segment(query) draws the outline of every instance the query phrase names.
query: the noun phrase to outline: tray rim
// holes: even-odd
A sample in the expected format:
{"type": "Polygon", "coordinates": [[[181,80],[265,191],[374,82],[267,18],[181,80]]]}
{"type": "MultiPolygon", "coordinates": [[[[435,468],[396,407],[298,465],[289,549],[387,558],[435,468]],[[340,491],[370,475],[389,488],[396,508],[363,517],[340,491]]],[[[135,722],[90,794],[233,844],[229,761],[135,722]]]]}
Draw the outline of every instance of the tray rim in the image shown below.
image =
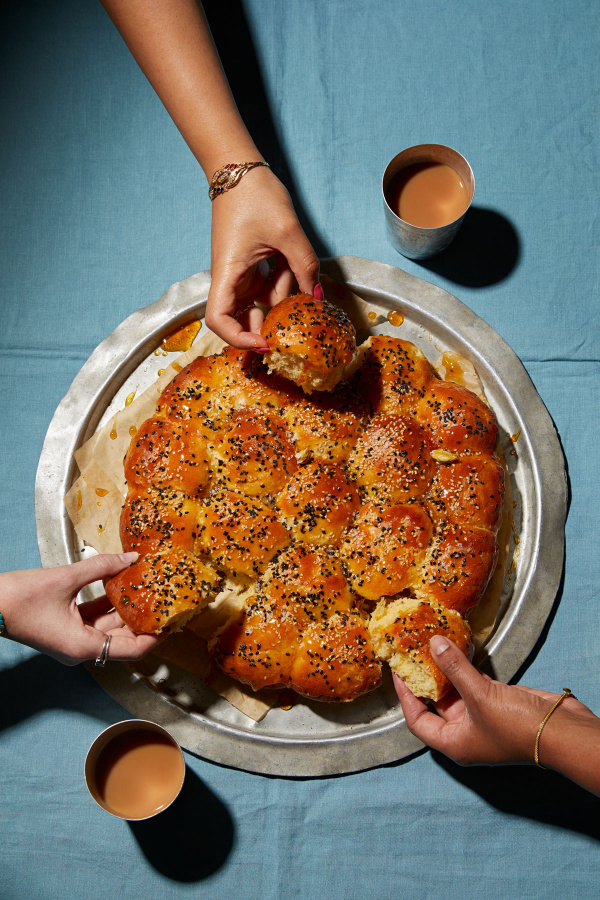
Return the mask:
{"type": "MultiPolygon", "coordinates": [[[[321,271],[344,281],[359,295],[383,297],[389,304],[410,312],[412,321],[426,323],[434,320],[475,364],[486,385],[498,382],[513,406],[516,420],[520,421],[519,408],[525,401],[535,412],[521,437],[535,464],[532,472],[534,489],[529,517],[535,534],[537,551],[524,577],[521,593],[528,599],[509,606],[484,651],[496,678],[507,682],[523,664],[537,643],[553,606],[562,573],[567,499],[565,461],[554,425],[525,368],[509,345],[482,319],[449,292],[390,265],[349,255],[321,261],[321,271]]],[[[111,400],[106,401],[107,378],[101,374],[117,365],[124,381],[154,349],[167,328],[205,309],[211,274],[203,271],[171,286],[156,302],[132,314],[99,344],[77,374],[50,423],[38,465],[35,493],[38,540],[43,566],[75,561],[75,537],[61,500],[76,475],[71,452],[91,435],[111,400]],[[78,419],[84,397],[86,414],[78,419]]],[[[380,727],[375,735],[365,735],[360,728],[338,737],[277,737],[261,735],[259,729],[247,729],[232,742],[232,728],[199,716],[203,727],[173,700],[166,701],[119,663],[91,673],[110,695],[136,716],[149,717],[168,728],[186,749],[214,762],[261,774],[308,777],[341,774],[400,761],[424,746],[407,729],[402,715],[380,727]],[[364,737],[370,737],[369,760],[365,759],[364,737]]]]}

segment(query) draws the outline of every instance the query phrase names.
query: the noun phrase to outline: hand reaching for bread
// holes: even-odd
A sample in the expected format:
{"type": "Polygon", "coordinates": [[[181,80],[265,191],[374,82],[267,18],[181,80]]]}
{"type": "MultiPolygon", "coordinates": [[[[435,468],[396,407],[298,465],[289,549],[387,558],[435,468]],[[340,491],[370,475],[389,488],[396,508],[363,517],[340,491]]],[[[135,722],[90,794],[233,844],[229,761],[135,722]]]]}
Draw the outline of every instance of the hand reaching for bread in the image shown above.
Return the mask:
{"type": "Polygon", "coordinates": [[[260,332],[264,314],[254,301],[271,308],[289,296],[295,279],[301,289],[311,296],[318,282],[319,262],[298,221],[286,189],[269,169],[263,167],[252,171],[251,176],[243,179],[235,189],[215,199],[212,212],[211,249],[211,269],[212,281],[207,302],[206,325],[216,334],[231,345],[240,349],[266,349],[266,344],[260,332]],[[273,256],[276,264],[271,270],[265,261],[273,256]]]}
{"type": "MultiPolygon", "coordinates": [[[[434,662],[454,688],[435,704],[435,711],[422,699],[414,696],[402,680],[394,674],[394,683],[410,731],[425,743],[464,766],[524,763],[534,764],[534,749],[540,724],[561,695],[518,685],[505,685],[479,672],[453,643],[444,637],[437,635],[431,638],[429,649],[434,662]]],[[[600,719],[575,697],[569,695],[552,714],[544,726],[539,743],[539,762],[545,768],[553,768],[592,792],[600,795],[600,719]]]]}
{"type": "Polygon", "coordinates": [[[80,590],[95,581],[111,578],[135,561],[137,553],[105,554],[72,564],[52,568],[17,571],[0,574],[1,609],[5,636],[41,651],[67,665],[71,665],[100,656],[110,635],[110,660],[129,660],[140,659],[156,645],[158,638],[150,634],[136,634],[125,625],[106,596],[77,604],[76,599],[80,590]]]}

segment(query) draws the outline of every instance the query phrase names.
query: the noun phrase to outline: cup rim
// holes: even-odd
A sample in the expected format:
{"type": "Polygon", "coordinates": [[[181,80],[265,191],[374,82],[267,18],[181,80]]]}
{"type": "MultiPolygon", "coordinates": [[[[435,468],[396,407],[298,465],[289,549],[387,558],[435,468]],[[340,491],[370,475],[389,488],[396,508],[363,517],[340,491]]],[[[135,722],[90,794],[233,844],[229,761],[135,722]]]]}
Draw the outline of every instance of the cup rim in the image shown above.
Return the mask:
{"type": "Polygon", "coordinates": [[[411,229],[416,229],[425,233],[447,228],[458,222],[465,216],[472,204],[475,191],[475,177],[471,166],[467,159],[458,151],[448,145],[433,143],[414,144],[400,151],[388,162],[384,170],[381,182],[381,191],[385,207],[396,220],[411,229]],[[386,196],[386,188],[394,176],[405,166],[401,165],[388,176],[388,172],[401,156],[415,154],[414,159],[408,159],[406,165],[417,164],[418,162],[439,161],[431,157],[431,152],[437,152],[441,154],[447,153],[459,159],[466,168],[470,184],[468,188],[469,196],[469,201],[467,206],[461,214],[451,221],[441,226],[417,226],[400,217],[391,207],[386,196]],[[423,154],[422,159],[418,159],[419,153],[423,154]]]}
{"type": "Polygon", "coordinates": [[[150,720],[133,718],[122,720],[107,727],[97,736],[90,746],[86,755],[84,766],[84,775],[89,794],[99,807],[112,816],[127,821],[144,821],[159,815],[171,806],[180,794],[184,783],[186,771],[186,765],[182,747],[167,729],[150,720]],[[153,732],[166,738],[170,744],[178,750],[182,763],[182,771],[181,780],[176,792],[165,806],[145,816],[130,816],[118,812],[113,809],[100,798],[95,781],[95,769],[99,756],[108,744],[119,735],[134,730],[153,732]]]}

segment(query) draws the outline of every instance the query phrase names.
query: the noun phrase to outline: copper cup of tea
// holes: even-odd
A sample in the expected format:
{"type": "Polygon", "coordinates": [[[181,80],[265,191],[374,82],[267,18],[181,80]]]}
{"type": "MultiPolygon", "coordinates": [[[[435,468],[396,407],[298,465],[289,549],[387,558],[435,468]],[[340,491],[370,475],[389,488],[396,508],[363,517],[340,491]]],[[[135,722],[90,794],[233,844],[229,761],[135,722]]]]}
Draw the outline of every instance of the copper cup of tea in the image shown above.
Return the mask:
{"type": "Polygon", "coordinates": [[[454,149],[440,144],[421,144],[406,149],[397,154],[386,167],[382,181],[382,190],[387,234],[394,249],[410,259],[426,259],[438,254],[448,246],[455,236],[473,199],[475,184],[472,170],[466,159],[454,149]]]}
{"type": "Polygon", "coordinates": [[[85,780],[93,799],[106,811],[116,817],[130,821],[137,821],[151,818],[168,808],[180,793],[185,778],[185,760],[180,746],[167,730],[148,720],[132,719],[116,723],[103,731],[90,746],[85,763],[85,780]]]}

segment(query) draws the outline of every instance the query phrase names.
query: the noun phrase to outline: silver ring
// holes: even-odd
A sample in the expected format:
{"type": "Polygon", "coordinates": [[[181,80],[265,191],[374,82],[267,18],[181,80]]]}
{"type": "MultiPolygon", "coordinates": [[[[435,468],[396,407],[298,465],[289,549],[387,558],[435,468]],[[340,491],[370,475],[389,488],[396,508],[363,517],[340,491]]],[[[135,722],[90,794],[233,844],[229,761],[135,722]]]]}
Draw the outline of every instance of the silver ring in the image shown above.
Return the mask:
{"type": "Polygon", "coordinates": [[[105,638],[101,652],[99,656],[95,660],[95,666],[100,667],[104,667],[108,659],[110,643],[113,635],[107,634],[105,638]]]}

